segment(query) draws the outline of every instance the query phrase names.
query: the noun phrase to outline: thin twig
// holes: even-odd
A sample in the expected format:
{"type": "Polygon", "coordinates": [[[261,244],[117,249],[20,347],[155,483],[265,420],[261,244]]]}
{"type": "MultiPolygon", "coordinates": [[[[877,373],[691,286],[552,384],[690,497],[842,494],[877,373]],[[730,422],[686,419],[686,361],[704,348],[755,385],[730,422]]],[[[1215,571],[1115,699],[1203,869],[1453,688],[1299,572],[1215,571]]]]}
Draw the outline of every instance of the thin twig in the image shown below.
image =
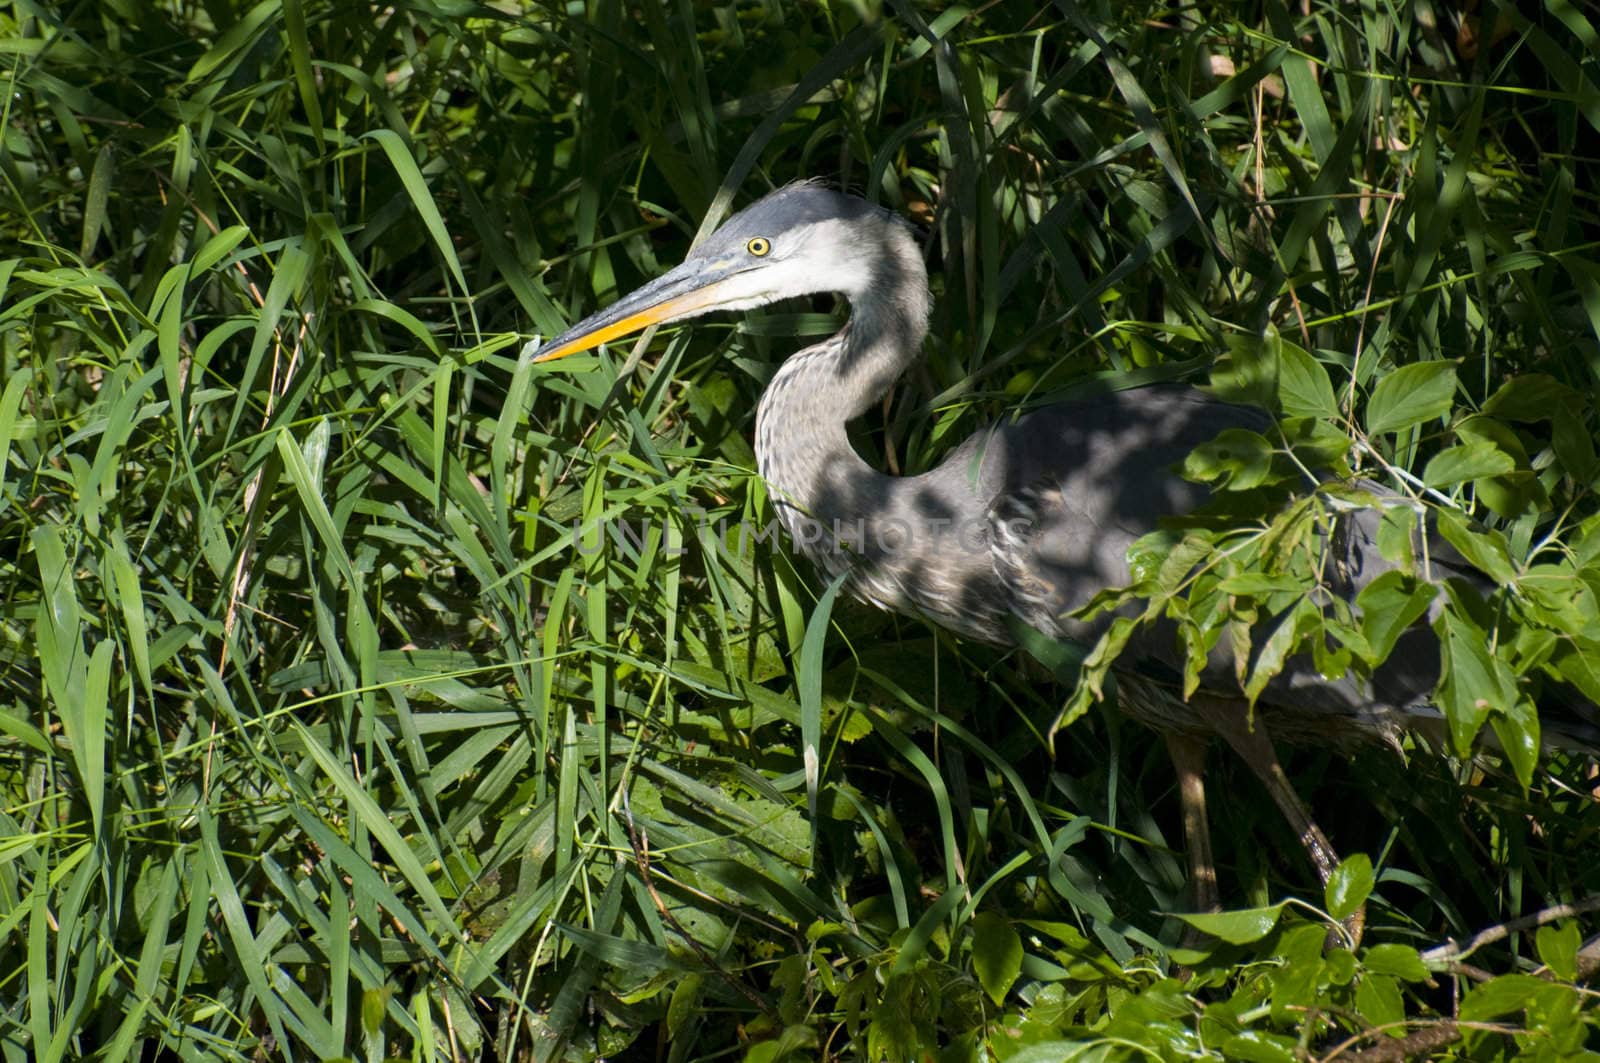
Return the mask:
{"type": "Polygon", "coordinates": [[[1461,944],[1453,939],[1420,954],[1424,963],[1437,964],[1464,958],[1479,948],[1503,939],[1511,934],[1600,909],[1600,894],[1593,894],[1579,901],[1557,905],[1483,929],[1461,944]]]}
{"type": "MultiPolygon", "coordinates": [[[[1451,1042],[1460,1036],[1453,1020],[1445,1019],[1416,1031],[1403,1038],[1387,1038],[1371,1048],[1351,1055],[1349,1059],[1372,1063],[1388,1060],[1403,1061],[1411,1056],[1451,1042]]],[[[1318,1063],[1328,1063],[1357,1045],[1387,1032],[1387,1026],[1378,1026],[1361,1031],[1337,1045],[1326,1055],[1319,1057],[1318,1063]]]]}

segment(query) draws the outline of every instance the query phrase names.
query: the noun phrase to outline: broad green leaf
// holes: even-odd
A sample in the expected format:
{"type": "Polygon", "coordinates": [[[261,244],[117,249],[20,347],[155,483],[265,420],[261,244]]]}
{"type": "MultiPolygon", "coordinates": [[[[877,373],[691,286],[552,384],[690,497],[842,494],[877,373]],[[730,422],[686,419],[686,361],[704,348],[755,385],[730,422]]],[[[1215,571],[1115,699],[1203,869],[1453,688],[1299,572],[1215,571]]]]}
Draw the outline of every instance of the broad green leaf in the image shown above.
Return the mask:
{"type": "Polygon", "coordinates": [[[1407,572],[1413,571],[1416,557],[1416,534],[1418,515],[1416,510],[1406,504],[1384,507],[1377,534],[1377,541],[1381,557],[1407,572]]]}
{"type": "Polygon", "coordinates": [[[1264,938],[1276,926],[1285,906],[1285,901],[1273,906],[1216,913],[1176,913],[1179,919],[1201,931],[1230,944],[1247,944],[1264,938]]]}
{"type": "Polygon", "coordinates": [[[1342,986],[1351,984],[1355,979],[1358,967],[1355,955],[1346,949],[1336,948],[1328,952],[1324,958],[1324,970],[1330,984],[1342,986]]]}
{"type": "Polygon", "coordinates": [[[1112,664],[1138,629],[1137,623],[1133,618],[1119,615],[1114,617],[1107,629],[1082,663],[1073,692],[1047,733],[1047,742],[1053,746],[1056,735],[1083,715],[1091,706],[1102,698],[1112,664]]]}
{"type": "Polygon", "coordinates": [[[1426,982],[1432,975],[1423,963],[1417,950],[1410,946],[1394,943],[1383,943],[1366,949],[1361,960],[1363,966],[1373,973],[1389,975],[1409,982],[1426,982]]]}
{"type": "Polygon", "coordinates": [[[1309,625],[1315,624],[1319,618],[1317,607],[1307,598],[1301,598],[1288,613],[1284,615],[1264,642],[1252,666],[1244,691],[1252,706],[1273,678],[1280,674],[1309,625]]]}
{"type": "Polygon", "coordinates": [[[1366,429],[1372,435],[1398,431],[1444,416],[1452,407],[1456,384],[1456,369],[1454,361],[1429,361],[1402,366],[1381,378],[1368,401],[1366,413],[1366,429]]]}
{"type": "Polygon", "coordinates": [[[1578,483],[1592,485],[1600,471],[1600,459],[1597,459],[1595,441],[1582,416],[1563,406],[1555,411],[1552,428],[1552,446],[1565,472],[1578,483]]]}
{"type": "Polygon", "coordinates": [[[1103,958],[1103,951],[1074,926],[1070,924],[1052,920],[1027,919],[1020,921],[1022,925],[1039,932],[1055,940],[1069,953],[1095,959],[1103,958]]]}
{"type": "Polygon", "coordinates": [[[1419,581],[1400,571],[1394,570],[1381,574],[1358,593],[1356,603],[1361,611],[1361,629],[1370,649],[1368,663],[1374,665],[1388,658],[1399,638],[1418,620],[1425,615],[1438,592],[1437,585],[1419,581]]]}
{"type": "Polygon", "coordinates": [[[1109,1056],[1086,1054],[1083,1042],[1078,1040],[1049,1040],[1029,1044],[1012,1054],[1005,1056],[1006,1063],[1057,1063],[1080,1060],[1085,1061],[1114,1058],[1109,1056]]]}
{"type": "Polygon", "coordinates": [[[809,1023],[797,1023],[786,1026],[776,1039],[753,1043],[743,1058],[745,1063],[782,1063],[789,1060],[813,1057],[818,1044],[817,1026],[809,1023]]]}
{"type": "Polygon", "coordinates": [[[1288,591],[1299,591],[1303,585],[1301,580],[1290,574],[1284,573],[1279,574],[1247,571],[1226,577],[1216,584],[1218,590],[1226,594],[1241,596],[1246,595],[1259,596],[1288,591]]]}
{"type": "Polygon", "coordinates": [[[985,911],[977,914],[972,921],[973,943],[972,947],[973,967],[980,983],[996,1006],[1002,1006],[1008,992],[1020,973],[1024,953],[1020,936],[1007,918],[996,913],[985,911]]]}
{"type": "Polygon", "coordinates": [[[1313,470],[1327,470],[1342,478],[1350,477],[1350,470],[1346,458],[1354,444],[1347,432],[1322,418],[1298,417],[1281,420],[1278,426],[1285,440],[1298,460],[1313,470]]]}
{"type": "Polygon", "coordinates": [[[1531,786],[1533,773],[1541,747],[1541,738],[1539,716],[1534,704],[1526,697],[1517,697],[1505,710],[1491,714],[1490,723],[1519,782],[1525,788],[1531,786]]]}
{"type": "Polygon", "coordinates": [[[1219,398],[1233,403],[1270,409],[1277,402],[1279,365],[1276,355],[1276,338],[1230,332],[1224,339],[1226,349],[1213,365],[1210,377],[1210,390],[1219,398]]]}
{"type": "Polygon", "coordinates": [[[1500,585],[1509,585],[1515,581],[1517,573],[1503,535],[1498,530],[1473,530],[1461,515],[1452,510],[1440,510],[1437,516],[1437,527],[1441,535],[1471,563],[1500,585]]]}
{"type": "Polygon", "coordinates": [[[1516,467],[1511,471],[1480,477],[1474,481],[1474,489],[1479,500],[1503,517],[1518,517],[1530,507],[1541,510],[1548,507],[1549,499],[1538,477],[1529,467],[1527,453],[1517,432],[1505,422],[1484,414],[1475,414],[1464,419],[1455,426],[1455,433],[1463,444],[1486,443],[1512,457],[1516,467]]]}
{"type": "Polygon", "coordinates": [[[1182,471],[1185,477],[1196,482],[1211,483],[1230,491],[1247,490],[1260,485],[1271,476],[1274,448],[1270,442],[1258,433],[1245,429],[1232,428],[1224,430],[1216,439],[1198,447],[1185,458],[1182,471]]]}
{"type": "Polygon", "coordinates": [[[1474,486],[1478,498],[1498,516],[1508,519],[1520,517],[1530,510],[1541,513],[1550,509],[1550,499],[1536,473],[1527,469],[1519,469],[1512,472],[1476,480],[1474,486]]]}
{"type": "Polygon", "coordinates": [[[1515,467],[1514,459],[1488,441],[1476,440],[1470,443],[1454,446],[1442,451],[1429,460],[1424,470],[1423,479],[1427,486],[1440,489],[1483,477],[1511,472],[1515,467]]]}
{"type": "Polygon", "coordinates": [[[1356,990],[1355,1001],[1357,1010],[1365,1021],[1374,1026],[1391,1026],[1390,1036],[1401,1037],[1406,1033],[1403,1023],[1405,1016],[1404,1000],[1398,982],[1388,975],[1369,972],[1361,981],[1356,990]]]}
{"type": "Polygon", "coordinates": [[[1600,703],[1600,639],[1589,637],[1578,636],[1572,643],[1560,645],[1550,661],[1550,666],[1560,678],[1574,686],[1593,702],[1600,703]]]}
{"type": "MultiPolygon", "coordinates": [[[[1293,1063],[1299,1058],[1295,1051],[1296,1044],[1292,1038],[1265,1030],[1251,1029],[1229,1036],[1220,1046],[1222,1058],[1250,1063],[1293,1063]]],[[[1070,1059],[1074,1056],[1063,1056],[1062,1059],[1070,1059]]]]}
{"type": "Polygon", "coordinates": [[[1203,563],[1215,547],[1202,532],[1191,531],[1155,558],[1141,555],[1142,550],[1147,547],[1152,551],[1160,549],[1158,534],[1145,535],[1129,548],[1130,566],[1137,572],[1143,572],[1150,560],[1158,561],[1152,577],[1158,590],[1175,593],[1180,590],[1197,564],[1203,563]]]}
{"type": "Polygon", "coordinates": [[[1315,1001],[1318,987],[1326,980],[1327,965],[1324,955],[1328,938],[1326,928],[1319,924],[1298,923],[1280,928],[1271,948],[1282,965],[1270,978],[1272,1014],[1281,1021],[1290,1017],[1315,1001]]]}
{"type": "Polygon", "coordinates": [[[1556,977],[1564,981],[1573,981],[1578,977],[1577,954],[1581,944],[1582,935],[1577,922],[1567,919],[1559,923],[1540,927],[1535,934],[1536,949],[1540,959],[1556,977]]]}
{"type": "Polygon", "coordinates": [[[1538,622],[1573,631],[1600,630],[1600,594],[1569,565],[1537,564],[1529,567],[1516,584],[1517,591],[1542,614],[1536,618],[1538,622]]]}
{"type": "Polygon", "coordinates": [[[1277,389],[1280,412],[1286,417],[1337,418],[1340,412],[1328,373],[1325,367],[1305,350],[1280,338],[1277,345],[1279,359],[1277,389]]]}
{"type": "Polygon", "coordinates": [[[1313,631],[1309,641],[1314,664],[1319,675],[1330,681],[1337,681],[1345,676],[1354,658],[1358,655],[1364,660],[1373,659],[1374,655],[1367,639],[1358,629],[1335,619],[1325,616],[1321,620],[1321,636],[1313,631]]]}
{"type": "Polygon", "coordinates": [[[1515,421],[1535,422],[1550,419],[1556,411],[1578,401],[1578,396],[1572,388],[1544,373],[1529,373],[1514,377],[1502,384],[1484,404],[1483,413],[1515,421]]]}
{"type": "Polygon", "coordinates": [[[1468,1021],[1479,1021],[1496,1019],[1522,1010],[1533,996],[1551,984],[1530,974],[1503,974],[1473,988],[1463,999],[1460,1011],[1461,1019],[1468,1021]]]}
{"type": "Polygon", "coordinates": [[[1446,609],[1434,626],[1440,634],[1443,670],[1438,699],[1447,719],[1455,752],[1461,756],[1467,756],[1482,725],[1494,710],[1510,711],[1516,698],[1515,682],[1503,663],[1489,655],[1487,633],[1452,609],[1446,609]]]}
{"type": "Polygon", "coordinates": [[[1343,920],[1349,918],[1365,904],[1375,884],[1375,879],[1370,858],[1365,853],[1356,853],[1344,859],[1333,872],[1325,886],[1325,901],[1328,912],[1336,919],[1343,920]]]}
{"type": "Polygon", "coordinates": [[[1517,467],[1526,468],[1528,464],[1527,452],[1516,430],[1503,421],[1478,412],[1463,419],[1454,425],[1454,433],[1461,444],[1487,443],[1510,456],[1517,467]]]}

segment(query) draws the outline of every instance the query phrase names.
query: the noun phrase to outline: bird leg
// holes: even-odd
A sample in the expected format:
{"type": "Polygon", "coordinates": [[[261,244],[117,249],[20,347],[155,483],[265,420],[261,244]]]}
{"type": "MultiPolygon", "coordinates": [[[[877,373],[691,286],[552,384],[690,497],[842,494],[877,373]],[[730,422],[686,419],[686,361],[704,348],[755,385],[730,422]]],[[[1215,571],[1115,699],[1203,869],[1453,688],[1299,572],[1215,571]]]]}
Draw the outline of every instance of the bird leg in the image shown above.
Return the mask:
{"type": "MultiPolygon", "coordinates": [[[[1263,721],[1258,717],[1252,719],[1247,705],[1243,701],[1199,695],[1192,700],[1193,706],[1218,734],[1222,736],[1259,778],[1291,827],[1297,834],[1325,887],[1340,863],[1337,853],[1289,782],[1263,721]]],[[[1346,928],[1358,945],[1364,928],[1365,913],[1364,906],[1346,920],[1346,928]]]]}
{"type": "MultiPolygon", "coordinates": [[[[1176,732],[1164,732],[1165,743],[1177,774],[1186,854],[1188,863],[1191,898],[1195,912],[1220,912],[1221,906],[1210,836],[1203,774],[1208,744],[1205,738],[1176,732]]],[[[1190,931],[1185,932],[1185,944],[1189,944],[1190,931]]]]}
{"type": "Polygon", "coordinates": [[[1192,704],[1257,775],[1292,828],[1298,835],[1322,882],[1326,884],[1339,863],[1337,853],[1291,785],[1277,756],[1275,748],[1260,717],[1251,720],[1244,702],[1202,696],[1194,697],[1192,704]]]}

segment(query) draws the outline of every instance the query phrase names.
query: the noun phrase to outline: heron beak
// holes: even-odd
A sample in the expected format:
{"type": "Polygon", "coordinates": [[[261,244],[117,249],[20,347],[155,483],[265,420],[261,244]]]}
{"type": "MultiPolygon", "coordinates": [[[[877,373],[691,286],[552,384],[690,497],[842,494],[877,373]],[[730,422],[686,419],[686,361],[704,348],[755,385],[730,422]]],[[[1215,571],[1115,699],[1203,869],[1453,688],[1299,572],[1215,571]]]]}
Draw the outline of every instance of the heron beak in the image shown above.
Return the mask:
{"type": "Polygon", "coordinates": [[[685,262],[608,307],[583,320],[542,346],[532,361],[545,363],[584,351],[659,323],[688,317],[715,310],[730,298],[725,284],[739,271],[721,263],[685,262]]]}

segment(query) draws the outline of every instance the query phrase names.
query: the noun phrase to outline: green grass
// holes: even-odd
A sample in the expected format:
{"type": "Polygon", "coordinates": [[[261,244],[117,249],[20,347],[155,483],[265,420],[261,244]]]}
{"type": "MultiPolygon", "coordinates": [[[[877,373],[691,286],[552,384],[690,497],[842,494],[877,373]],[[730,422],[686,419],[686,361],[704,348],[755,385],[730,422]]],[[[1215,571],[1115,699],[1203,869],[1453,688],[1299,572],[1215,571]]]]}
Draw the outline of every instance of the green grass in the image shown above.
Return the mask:
{"type": "Polygon", "coordinates": [[[1599,36],[1586,8],[1360,3],[1234,5],[830,4],[351,5],[123,0],[0,10],[0,1017],[3,1058],[1065,1058],[1356,1058],[1404,1033],[1441,1058],[1570,1058],[1600,1049],[1594,974],[1600,816],[1592,759],[1529,755],[1531,696],[1556,672],[1595,691],[1600,570],[1593,397],[1600,389],[1600,219],[1595,186],[1599,36]],[[674,264],[706,221],[801,175],[836,179],[923,224],[938,305],[925,361],[864,428],[863,449],[894,469],[921,470],[985,420],[1097,377],[1121,385],[1278,365],[1327,375],[1326,423],[1371,449],[1362,461],[1425,476],[1468,515],[1462,539],[1511,595],[1455,609],[1464,669],[1448,707],[1459,738],[1491,726],[1511,753],[1455,760],[1421,737],[1401,751],[1290,751],[1289,769],[1351,864],[1326,897],[1261,790],[1237,762],[1214,755],[1211,804],[1223,885],[1232,916],[1213,950],[1174,955],[1184,898],[1173,776],[1158,739],[1106,710],[1045,738],[1071,693],[1025,662],[832,596],[775,541],[741,542],[736,528],[770,518],[749,445],[755,400],[779,359],[840,320],[828,300],[661,332],[651,344],[537,367],[518,351],[674,264]],[[1372,926],[1360,953],[1324,952],[1325,912],[1369,891],[1372,926]],[[1559,905],[1576,906],[1456,958],[1442,944],[1559,905]]]}

